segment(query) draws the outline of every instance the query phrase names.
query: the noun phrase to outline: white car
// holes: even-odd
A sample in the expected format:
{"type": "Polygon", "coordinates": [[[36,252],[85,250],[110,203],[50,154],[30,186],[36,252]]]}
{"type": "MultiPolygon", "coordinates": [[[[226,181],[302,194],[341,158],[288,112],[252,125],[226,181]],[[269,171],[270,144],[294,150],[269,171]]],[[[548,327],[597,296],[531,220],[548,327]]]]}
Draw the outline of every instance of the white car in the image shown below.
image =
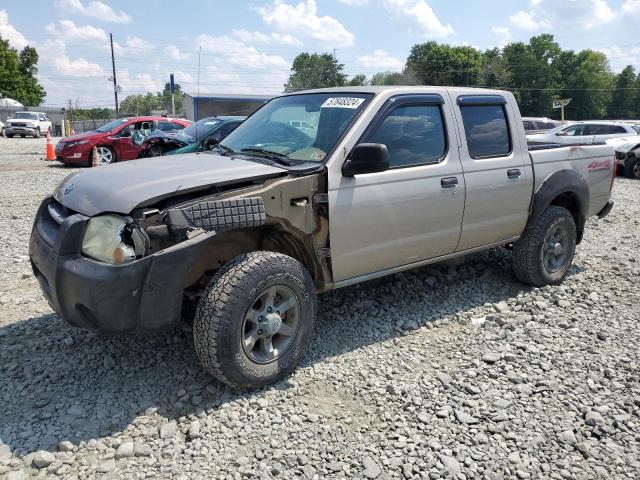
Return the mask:
{"type": "Polygon", "coordinates": [[[5,136],[11,138],[15,135],[20,135],[21,137],[32,136],[35,138],[39,138],[41,134],[46,134],[46,132],[51,131],[52,124],[46,114],[41,112],[24,111],[20,112],[17,112],[10,118],[6,122],[4,129],[5,136]]]}
{"type": "Polygon", "coordinates": [[[566,125],[564,122],[553,120],[546,117],[523,117],[522,119],[526,134],[528,135],[532,134],[547,133],[551,130],[553,130],[561,126],[566,125]]]}
{"type": "Polygon", "coordinates": [[[632,137],[640,134],[640,126],[621,122],[601,121],[584,121],[562,126],[546,133],[527,135],[527,142],[538,144],[544,143],[555,144],[587,144],[604,142],[611,139],[625,137],[632,137]]]}

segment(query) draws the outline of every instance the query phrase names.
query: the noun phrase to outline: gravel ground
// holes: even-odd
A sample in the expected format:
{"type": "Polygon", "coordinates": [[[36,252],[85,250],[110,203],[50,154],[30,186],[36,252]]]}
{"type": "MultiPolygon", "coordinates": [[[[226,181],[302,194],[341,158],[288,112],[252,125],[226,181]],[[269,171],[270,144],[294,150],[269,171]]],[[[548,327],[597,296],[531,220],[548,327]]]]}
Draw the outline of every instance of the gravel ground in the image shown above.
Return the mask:
{"type": "Polygon", "coordinates": [[[106,337],[72,328],[50,311],[30,273],[27,248],[32,219],[40,200],[71,170],[43,162],[44,140],[0,138],[0,241],[0,477],[81,479],[104,478],[430,478],[485,479],[530,478],[583,479],[640,477],[639,273],[640,183],[618,178],[615,191],[616,208],[605,221],[590,221],[569,277],[562,286],[536,289],[517,284],[510,270],[510,253],[498,250],[472,257],[468,262],[429,267],[322,295],[316,333],[302,366],[288,380],[254,393],[229,390],[202,371],[195,356],[188,327],[146,336],[106,337]]]}

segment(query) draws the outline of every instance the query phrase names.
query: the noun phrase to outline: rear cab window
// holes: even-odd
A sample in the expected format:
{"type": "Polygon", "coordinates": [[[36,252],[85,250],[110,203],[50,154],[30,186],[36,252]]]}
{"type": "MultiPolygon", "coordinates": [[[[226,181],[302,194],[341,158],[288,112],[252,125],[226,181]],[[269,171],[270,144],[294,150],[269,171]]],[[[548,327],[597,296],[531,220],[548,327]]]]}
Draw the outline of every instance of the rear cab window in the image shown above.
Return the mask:
{"type": "Polygon", "coordinates": [[[512,151],[512,143],[505,106],[507,101],[499,95],[470,95],[458,97],[458,103],[462,117],[468,150],[472,159],[479,159],[508,156],[512,151]]]}

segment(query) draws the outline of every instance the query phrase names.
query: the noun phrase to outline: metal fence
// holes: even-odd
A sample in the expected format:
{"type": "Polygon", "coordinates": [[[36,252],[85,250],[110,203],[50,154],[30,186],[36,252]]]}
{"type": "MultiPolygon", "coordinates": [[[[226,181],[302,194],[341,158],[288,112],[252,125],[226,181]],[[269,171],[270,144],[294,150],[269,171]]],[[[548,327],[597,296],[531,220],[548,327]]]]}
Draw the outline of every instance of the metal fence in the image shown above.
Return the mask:
{"type": "Polygon", "coordinates": [[[44,107],[0,107],[0,121],[4,122],[13,115],[16,111],[35,111],[47,114],[52,123],[52,133],[58,136],[62,134],[62,125],[64,117],[64,114],[62,109],[58,107],[44,107]]]}
{"type": "Polygon", "coordinates": [[[69,119],[70,126],[75,133],[80,133],[93,130],[107,123],[117,117],[108,118],[77,120],[73,119],[73,113],[65,113],[60,107],[0,107],[0,121],[6,123],[7,119],[12,117],[15,112],[22,111],[35,111],[45,113],[52,122],[52,134],[55,136],[63,136],[63,122],[69,119]]]}

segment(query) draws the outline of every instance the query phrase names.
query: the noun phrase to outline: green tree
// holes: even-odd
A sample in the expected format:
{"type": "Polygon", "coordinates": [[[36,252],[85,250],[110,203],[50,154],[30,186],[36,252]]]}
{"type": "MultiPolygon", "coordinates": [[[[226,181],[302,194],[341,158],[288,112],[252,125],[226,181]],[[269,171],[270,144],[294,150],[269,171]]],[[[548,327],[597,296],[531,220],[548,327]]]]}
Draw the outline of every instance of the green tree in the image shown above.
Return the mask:
{"type": "MultiPolygon", "coordinates": [[[[152,110],[165,110],[171,113],[171,100],[170,85],[167,81],[162,92],[149,92],[145,94],[138,94],[130,95],[120,102],[120,110],[122,114],[131,116],[136,115],[150,115],[152,110]]],[[[175,96],[176,116],[182,113],[182,99],[183,93],[179,84],[175,84],[175,96]]]]}
{"type": "Polygon", "coordinates": [[[387,71],[374,74],[370,82],[371,85],[381,86],[386,85],[415,85],[416,81],[411,71],[406,70],[406,71],[402,73],[398,72],[391,72],[387,71]]]}
{"type": "Polygon", "coordinates": [[[0,35],[0,97],[8,97],[17,100],[26,105],[33,106],[37,106],[41,104],[47,94],[36,79],[37,70],[38,54],[34,48],[27,46],[20,53],[9,45],[8,41],[4,39],[0,35]]]}
{"type": "Polygon", "coordinates": [[[38,71],[37,66],[39,58],[38,54],[35,48],[27,46],[19,53],[19,61],[22,80],[21,94],[18,100],[25,105],[37,106],[42,103],[46,95],[44,88],[39,83],[36,77],[38,71]]]}
{"type": "Polygon", "coordinates": [[[478,84],[480,77],[481,55],[479,51],[472,47],[464,46],[452,46],[445,44],[439,44],[433,40],[426,43],[414,45],[406,61],[407,70],[413,72],[418,83],[425,85],[449,85],[453,86],[474,85],[478,84]]]}
{"type": "Polygon", "coordinates": [[[616,77],[614,90],[612,94],[612,98],[606,115],[611,118],[622,119],[632,119],[637,113],[637,96],[634,90],[636,77],[634,69],[630,64],[616,77]]]}
{"type": "Polygon", "coordinates": [[[347,83],[347,78],[343,71],[344,65],[339,63],[333,56],[327,53],[319,54],[311,54],[304,52],[295,57],[293,62],[290,76],[287,82],[284,86],[285,92],[316,88],[343,86],[347,83]]]}
{"type": "Polygon", "coordinates": [[[524,115],[535,116],[548,116],[552,114],[552,103],[557,94],[557,89],[559,85],[558,60],[562,51],[552,35],[545,34],[530,38],[529,44],[518,42],[507,45],[503,50],[503,59],[510,76],[510,85],[514,92],[524,115]]]}
{"type": "Polygon", "coordinates": [[[363,86],[368,84],[368,82],[366,76],[362,74],[358,74],[348,81],[347,85],[350,86],[363,86]]]}
{"type": "Polygon", "coordinates": [[[573,98],[572,102],[567,108],[567,119],[592,119],[605,118],[607,114],[607,109],[611,103],[612,89],[614,82],[614,75],[611,73],[607,57],[603,53],[590,50],[583,50],[575,55],[571,68],[567,70],[567,76],[562,79],[562,88],[559,95],[563,98],[573,98]]]}
{"type": "Polygon", "coordinates": [[[482,53],[480,69],[480,85],[491,88],[503,88],[509,85],[510,79],[511,78],[509,69],[505,63],[502,52],[499,48],[493,48],[482,53]]]}

